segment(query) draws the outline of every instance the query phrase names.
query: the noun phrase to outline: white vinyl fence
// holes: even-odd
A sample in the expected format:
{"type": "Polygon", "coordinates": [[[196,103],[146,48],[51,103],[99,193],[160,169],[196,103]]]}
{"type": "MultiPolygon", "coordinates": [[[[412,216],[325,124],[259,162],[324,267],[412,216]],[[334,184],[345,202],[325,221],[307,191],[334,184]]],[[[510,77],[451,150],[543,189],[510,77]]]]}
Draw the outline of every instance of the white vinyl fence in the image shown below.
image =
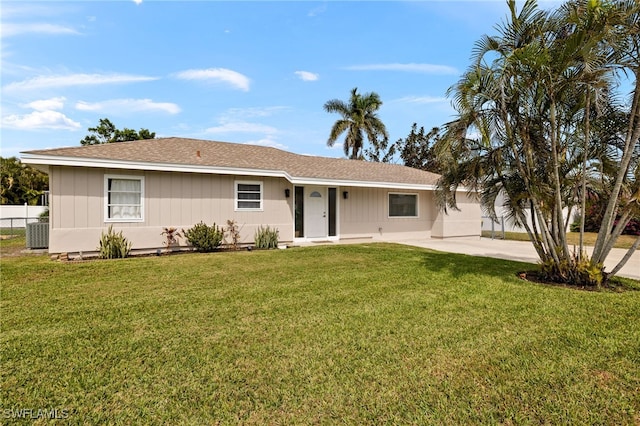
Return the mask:
{"type": "MultiPolygon", "coordinates": [[[[496,200],[495,207],[496,214],[498,215],[497,222],[492,221],[488,216],[482,216],[482,232],[491,232],[491,238],[504,238],[504,233],[507,232],[526,233],[526,229],[520,226],[516,226],[512,221],[507,219],[508,213],[507,209],[503,207],[505,203],[505,197],[501,193],[496,200]]],[[[527,222],[530,227],[532,226],[531,214],[527,213],[527,222]]],[[[566,207],[563,211],[563,217],[566,223],[567,216],[569,213],[566,207]]]]}
{"type": "Polygon", "coordinates": [[[0,205],[0,235],[9,236],[24,235],[27,224],[39,221],[39,217],[47,208],[46,206],[12,205],[0,205]]]}
{"type": "Polygon", "coordinates": [[[37,220],[40,215],[47,210],[48,206],[31,206],[24,204],[26,205],[0,205],[0,227],[7,227],[10,222],[13,222],[13,227],[26,227],[26,223],[37,220]]]}

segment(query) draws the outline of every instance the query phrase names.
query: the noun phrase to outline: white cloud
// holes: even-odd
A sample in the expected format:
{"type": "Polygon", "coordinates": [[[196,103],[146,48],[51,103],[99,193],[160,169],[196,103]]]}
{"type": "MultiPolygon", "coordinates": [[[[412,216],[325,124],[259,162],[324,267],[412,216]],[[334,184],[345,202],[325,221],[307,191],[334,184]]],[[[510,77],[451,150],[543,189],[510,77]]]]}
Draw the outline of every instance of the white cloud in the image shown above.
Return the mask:
{"type": "Polygon", "coordinates": [[[309,17],[314,17],[318,15],[326,12],[327,8],[327,4],[325,3],[323,3],[323,4],[310,10],[307,15],[309,17]]]}
{"type": "Polygon", "coordinates": [[[83,111],[93,111],[117,113],[128,112],[157,111],[164,112],[170,114],[178,114],[181,110],[177,104],[165,102],[155,102],[150,99],[113,99],[100,102],[89,103],[89,102],[80,101],[75,104],[75,109],[83,111]]]}
{"type": "Polygon", "coordinates": [[[317,73],[314,73],[306,71],[295,71],[295,73],[301,80],[306,81],[314,81],[318,80],[319,76],[317,73]]]}
{"type": "Polygon", "coordinates": [[[426,104],[441,103],[448,102],[448,99],[444,97],[419,96],[418,96],[408,96],[406,97],[400,98],[390,102],[405,103],[426,104]]]}
{"type": "Polygon", "coordinates": [[[278,112],[283,111],[288,109],[288,107],[282,106],[272,106],[268,107],[258,107],[236,108],[229,108],[225,113],[220,116],[220,121],[224,122],[240,120],[248,118],[261,117],[265,117],[270,116],[278,112]]]}
{"type": "Polygon", "coordinates": [[[36,111],[25,115],[10,115],[3,118],[2,123],[3,127],[28,130],[44,129],[67,130],[75,130],[81,127],[80,123],[74,121],[58,111],[36,111]]]}
{"type": "Polygon", "coordinates": [[[249,91],[250,79],[244,75],[235,71],[223,68],[210,68],[208,69],[194,69],[182,71],[175,74],[177,78],[185,80],[216,81],[227,83],[236,88],[245,91],[249,91]]]}
{"type": "Polygon", "coordinates": [[[9,37],[18,35],[31,33],[55,35],[76,35],[80,34],[77,30],[65,26],[46,23],[22,23],[18,24],[12,23],[3,23],[1,33],[3,37],[9,37]]]}
{"type": "Polygon", "coordinates": [[[205,132],[214,134],[223,133],[262,133],[270,135],[277,133],[277,129],[273,127],[257,123],[241,122],[222,122],[219,126],[211,127],[206,129],[205,132]]]}
{"type": "Polygon", "coordinates": [[[287,146],[280,143],[269,137],[261,139],[244,142],[244,144],[262,146],[275,148],[283,150],[287,150],[288,148],[287,146]]]}
{"type": "MultiPolygon", "coordinates": [[[[326,146],[325,149],[332,151],[338,150],[343,151],[344,149],[344,143],[339,141],[335,141],[337,142],[332,146],[326,146]]],[[[311,154],[309,155],[313,155],[315,154],[311,154]]]]}
{"type": "Polygon", "coordinates": [[[32,18],[35,16],[44,16],[49,17],[54,16],[65,15],[70,9],[70,5],[52,4],[53,3],[45,4],[42,2],[38,3],[22,2],[3,2],[2,7],[2,17],[6,19],[8,18],[25,17],[32,18]]]}
{"type": "Polygon", "coordinates": [[[137,5],[138,5],[142,4],[143,0],[131,0],[137,5]]]}
{"type": "Polygon", "coordinates": [[[430,64],[408,63],[404,64],[400,63],[389,63],[387,64],[375,64],[355,65],[346,67],[345,69],[353,71],[395,71],[420,73],[437,74],[457,74],[459,73],[457,69],[451,66],[430,64]]]}
{"type": "MultiPolygon", "coordinates": [[[[3,59],[2,64],[2,73],[6,80],[7,75],[14,76],[18,76],[22,77],[26,74],[35,74],[42,71],[39,69],[20,64],[9,62],[3,59]]],[[[6,48],[7,46],[2,46],[5,47],[2,51],[2,58],[10,56],[13,52],[9,53],[6,48]]]]}
{"type": "MultiPolygon", "coordinates": [[[[231,108],[218,116],[218,125],[206,129],[204,133],[213,134],[222,134],[239,133],[260,134],[265,136],[263,138],[249,143],[258,144],[268,140],[272,140],[274,135],[279,133],[278,128],[263,124],[249,121],[254,118],[261,118],[270,116],[280,111],[289,109],[283,106],[271,106],[266,107],[231,108]]],[[[264,146],[276,146],[274,142],[264,146]]]]}
{"type": "Polygon", "coordinates": [[[85,86],[91,85],[114,84],[130,83],[157,80],[157,77],[123,74],[82,74],[77,74],[45,76],[40,76],[18,82],[14,82],[4,86],[4,91],[35,90],[56,87],[85,86]]]}
{"type": "Polygon", "coordinates": [[[33,101],[27,104],[21,105],[26,108],[30,108],[38,111],[42,111],[59,110],[63,109],[66,98],[62,97],[57,97],[55,98],[47,99],[43,100],[39,100],[33,101]]]}

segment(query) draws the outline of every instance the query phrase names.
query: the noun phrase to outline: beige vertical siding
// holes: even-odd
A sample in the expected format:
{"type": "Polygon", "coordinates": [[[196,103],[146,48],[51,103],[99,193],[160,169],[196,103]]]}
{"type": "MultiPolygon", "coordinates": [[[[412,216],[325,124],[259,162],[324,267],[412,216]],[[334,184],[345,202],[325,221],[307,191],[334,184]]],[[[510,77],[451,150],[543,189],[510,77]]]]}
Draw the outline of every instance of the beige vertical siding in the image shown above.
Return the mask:
{"type": "Polygon", "coordinates": [[[481,234],[482,217],[481,207],[475,198],[465,192],[459,191],[456,196],[459,212],[452,209],[448,209],[447,213],[441,212],[434,205],[434,224],[431,237],[436,238],[463,237],[479,237],[481,234]]]}
{"type": "Polygon", "coordinates": [[[343,187],[339,190],[339,232],[341,238],[372,238],[379,239],[408,238],[429,238],[433,222],[432,213],[433,195],[427,191],[410,191],[375,188],[343,187]],[[418,217],[412,218],[404,218],[388,217],[388,196],[389,192],[398,193],[418,194],[418,217]],[[348,199],[343,199],[342,194],[346,190],[349,194],[348,199]]]}
{"type": "Polygon", "coordinates": [[[87,169],[79,168],[70,168],[52,167],[50,175],[50,183],[51,189],[50,193],[51,215],[50,220],[52,229],[71,228],[85,228],[99,226],[102,221],[103,207],[102,203],[103,193],[103,182],[102,175],[98,176],[87,169]]]}
{"type": "Polygon", "coordinates": [[[97,247],[101,232],[107,229],[110,224],[104,221],[104,174],[141,176],[145,177],[144,221],[132,223],[113,223],[114,229],[121,230],[132,241],[134,249],[153,249],[162,247],[163,238],[160,234],[163,227],[188,228],[201,221],[211,224],[225,225],[228,219],[235,219],[241,228],[242,243],[253,243],[255,229],[262,224],[278,227],[281,241],[293,241],[292,197],[285,199],[284,188],[293,188],[285,179],[224,176],[204,174],[136,171],[61,167],[52,167],[50,175],[51,196],[50,252],[55,253],[63,252],[94,251],[97,247]],[[235,180],[263,182],[263,211],[234,211],[235,180]]]}
{"type": "MultiPolygon", "coordinates": [[[[241,229],[241,242],[252,244],[256,228],[262,224],[278,228],[281,242],[293,241],[293,186],[284,179],[188,173],[62,167],[56,166],[50,168],[50,253],[88,251],[96,251],[101,233],[111,224],[104,221],[104,174],[144,176],[144,221],[131,223],[113,223],[114,229],[123,231],[124,235],[132,241],[134,249],[155,249],[163,247],[162,227],[188,228],[201,221],[222,226],[230,219],[235,220],[241,229]],[[263,185],[263,211],[234,211],[235,181],[260,181],[263,185]],[[283,191],[288,187],[292,195],[287,199],[283,191]]],[[[377,188],[339,187],[337,191],[338,203],[337,231],[340,238],[372,238],[386,240],[401,238],[437,238],[480,235],[481,213],[478,203],[461,192],[458,197],[461,212],[449,211],[448,215],[437,210],[432,191],[397,191],[377,188]],[[418,218],[394,218],[388,216],[388,196],[389,192],[418,194],[418,218]],[[344,190],[350,194],[346,200],[342,195],[344,190]]]]}

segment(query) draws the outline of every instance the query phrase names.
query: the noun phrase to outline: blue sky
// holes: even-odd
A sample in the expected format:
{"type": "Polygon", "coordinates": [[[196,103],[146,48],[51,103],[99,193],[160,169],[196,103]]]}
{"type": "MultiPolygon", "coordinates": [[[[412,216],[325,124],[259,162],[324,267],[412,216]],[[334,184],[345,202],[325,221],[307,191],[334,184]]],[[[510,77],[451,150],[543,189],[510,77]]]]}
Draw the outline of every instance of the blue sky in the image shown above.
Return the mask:
{"type": "Polygon", "coordinates": [[[450,120],[454,112],[445,94],[448,87],[455,83],[468,65],[473,44],[482,34],[494,32],[492,28],[508,14],[503,0],[468,1],[288,2],[206,2],[135,1],[14,2],[1,1],[1,155],[8,158],[26,150],[76,145],[101,118],[107,117],[119,128],[148,128],[160,137],[176,136],[272,146],[293,152],[334,157],[343,157],[342,146],[327,147],[326,140],[336,116],[323,111],[324,102],[337,98],[346,101],[353,86],[361,92],[377,92],[384,103],[378,114],[388,128],[391,142],[407,135],[413,122],[428,129],[450,120]]]}

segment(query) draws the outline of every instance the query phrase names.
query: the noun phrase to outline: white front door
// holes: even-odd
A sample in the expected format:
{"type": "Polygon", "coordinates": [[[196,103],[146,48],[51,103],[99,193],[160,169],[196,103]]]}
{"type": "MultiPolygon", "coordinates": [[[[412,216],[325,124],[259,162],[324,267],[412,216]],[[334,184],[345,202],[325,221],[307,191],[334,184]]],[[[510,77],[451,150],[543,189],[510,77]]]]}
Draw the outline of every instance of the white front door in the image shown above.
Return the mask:
{"type": "Polygon", "coordinates": [[[322,187],[305,187],[305,216],[306,232],[305,234],[307,238],[323,238],[327,237],[327,209],[326,188],[322,187]]]}

